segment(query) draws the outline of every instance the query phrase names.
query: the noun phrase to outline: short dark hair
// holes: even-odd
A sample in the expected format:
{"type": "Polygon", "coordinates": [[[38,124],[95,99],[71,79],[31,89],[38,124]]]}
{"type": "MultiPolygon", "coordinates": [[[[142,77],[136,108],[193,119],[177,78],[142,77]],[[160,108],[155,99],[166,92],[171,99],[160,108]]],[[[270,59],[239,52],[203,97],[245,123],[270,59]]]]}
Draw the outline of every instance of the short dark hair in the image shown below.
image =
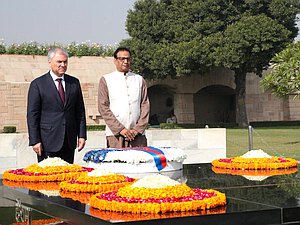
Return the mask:
{"type": "Polygon", "coordinates": [[[115,59],[117,59],[117,56],[118,52],[122,51],[126,51],[129,52],[129,53],[131,57],[131,52],[129,48],[125,47],[118,47],[115,51],[113,56],[114,56],[115,59]]]}

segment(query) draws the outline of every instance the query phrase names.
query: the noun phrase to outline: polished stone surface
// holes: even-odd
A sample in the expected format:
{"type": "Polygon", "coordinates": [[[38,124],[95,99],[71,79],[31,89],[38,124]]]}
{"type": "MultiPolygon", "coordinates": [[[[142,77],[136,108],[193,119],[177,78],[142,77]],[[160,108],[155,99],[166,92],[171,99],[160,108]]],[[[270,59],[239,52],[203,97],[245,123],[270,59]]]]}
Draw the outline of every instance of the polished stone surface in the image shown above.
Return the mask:
{"type": "Polygon", "coordinates": [[[64,198],[56,196],[47,196],[37,191],[30,191],[25,188],[14,188],[3,185],[0,194],[3,198],[13,200],[17,198],[21,200],[23,204],[49,215],[59,217],[72,224],[112,224],[116,223],[127,224],[178,224],[180,223],[189,225],[200,224],[205,224],[232,225],[237,224],[242,225],[279,224],[300,223],[300,175],[298,171],[286,171],[287,175],[261,176],[250,176],[232,175],[224,173],[214,172],[210,164],[191,164],[184,165],[184,169],[174,176],[193,188],[214,189],[225,193],[227,198],[227,206],[211,210],[189,213],[174,213],[163,215],[136,215],[116,213],[107,213],[92,209],[89,206],[68,198],[64,198]]]}

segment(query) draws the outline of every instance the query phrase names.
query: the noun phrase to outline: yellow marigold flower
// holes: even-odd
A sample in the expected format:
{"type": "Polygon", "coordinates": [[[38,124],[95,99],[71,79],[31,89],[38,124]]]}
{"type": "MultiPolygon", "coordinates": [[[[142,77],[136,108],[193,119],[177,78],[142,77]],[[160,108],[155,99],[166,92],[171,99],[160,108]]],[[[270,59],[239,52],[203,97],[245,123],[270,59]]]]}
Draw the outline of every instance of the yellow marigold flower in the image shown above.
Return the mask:
{"type": "Polygon", "coordinates": [[[192,189],[185,184],[178,184],[180,185],[173,186],[169,186],[162,188],[132,188],[131,186],[127,186],[119,189],[117,194],[121,197],[138,198],[144,199],[153,198],[160,199],[158,198],[171,197],[169,198],[176,197],[184,197],[192,195],[193,193],[192,189]]]}
{"type": "Polygon", "coordinates": [[[130,184],[135,181],[135,179],[127,177],[127,176],[117,174],[113,174],[96,177],[97,176],[88,176],[87,172],[82,174],[77,179],[70,181],[65,181],[60,183],[60,189],[63,191],[77,192],[78,193],[82,192],[101,193],[111,191],[113,191],[130,184]]]}
{"type": "Polygon", "coordinates": [[[119,196],[117,191],[104,194],[97,194],[92,196],[90,200],[90,206],[97,209],[115,212],[126,212],[135,214],[148,213],[153,214],[157,214],[169,212],[184,212],[189,211],[204,210],[217,207],[226,205],[226,199],[225,194],[214,190],[209,190],[191,189],[192,193],[190,196],[178,198],[174,197],[172,201],[167,198],[159,198],[147,199],[123,197],[119,196]],[[201,195],[203,197],[198,197],[201,195]]]}
{"type": "Polygon", "coordinates": [[[3,174],[3,178],[4,180],[8,180],[20,182],[45,182],[60,181],[74,179],[78,177],[83,173],[87,173],[88,168],[84,168],[78,165],[73,164],[66,166],[59,166],[39,167],[38,164],[34,164],[26,168],[5,171],[3,174]]]}
{"type": "Polygon", "coordinates": [[[285,169],[290,168],[297,167],[298,163],[295,159],[289,158],[276,157],[264,158],[249,158],[237,157],[234,157],[230,158],[213,160],[212,163],[213,167],[228,169],[235,170],[268,170],[285,169]]]}

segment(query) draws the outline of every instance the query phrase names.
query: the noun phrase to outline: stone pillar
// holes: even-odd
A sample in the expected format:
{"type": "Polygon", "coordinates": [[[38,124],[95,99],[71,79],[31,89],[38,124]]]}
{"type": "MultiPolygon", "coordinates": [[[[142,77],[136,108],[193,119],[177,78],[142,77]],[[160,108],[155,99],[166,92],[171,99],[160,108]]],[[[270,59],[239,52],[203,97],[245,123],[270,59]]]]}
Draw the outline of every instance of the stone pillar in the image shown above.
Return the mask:
{"type": "Polygon", "coordinates": [[[186,123],[190,124],[195,123],[194,107],[193,98],[193,94],[189,93],[176,93],[178,94],[174,94],[174,114],[176,115],[178,124],[179,123],[186,123]]]}
{"type": "Polygon", "coordinates": [[[288,121],[290,120],[290,108],[289,103],[290,105],[289,97],[285,97],[284,99],[283,97],[283,104],[282,102],[283,106],[282,108],[283,110],[283,120],[288,121]]]}

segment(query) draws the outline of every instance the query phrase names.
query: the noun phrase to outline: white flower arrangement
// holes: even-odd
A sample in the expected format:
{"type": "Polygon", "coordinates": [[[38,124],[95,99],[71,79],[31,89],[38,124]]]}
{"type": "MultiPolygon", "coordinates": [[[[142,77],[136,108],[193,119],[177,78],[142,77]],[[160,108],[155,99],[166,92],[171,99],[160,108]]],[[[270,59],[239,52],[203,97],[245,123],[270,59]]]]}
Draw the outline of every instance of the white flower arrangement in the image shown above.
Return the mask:
{"type": "Polygon", "coordinates": [[[38,163],[39,168],[40,167],[55,166],[65,166],[69,165],[69,163],[65,161],[58,157],[52,157],[54,158],[49,158],[45,159],[42,161],[38,163]]]}
{"type": "Polygon", "coordinates": [[[262,150],[260,149],[258,150],[251,150],[246,153],[240,157],[244,158],[271,158],[273,157],[269,155],[262,150]]]}
{"type": "Polygon", "coordinates": [[[146,176],[133,183],[131,186],[133,188],[161,188],[169,186],[175,186],[181,184],[177,181],[173,180],[167,176],[166,176],[159,174],[151,174],[153,175],[146,176]]]}
{"type": "MultiPolygon", "coordinates": [[[[106,156],[104,161],[107,162],[125,162],[129,164],[133,164],[148,163],[153,161],[153,156],[143,151],[137,150],[127,150],[123,151],[116,151],[108,152],[106,156]]],[[[165,156],[168,161],[181,162],[183,162],[186,157],[182,149],[177,148],[163,147],[159,147],[164,153],[165,156]]]]}
{"type": "Polygon", "coordinates": [[[89,178],[90,177],[98,177],[107,175],[111,175],[114,174],[114,173],[108,170],[100,168],[98,168],[88,173],[89,178]]]}

